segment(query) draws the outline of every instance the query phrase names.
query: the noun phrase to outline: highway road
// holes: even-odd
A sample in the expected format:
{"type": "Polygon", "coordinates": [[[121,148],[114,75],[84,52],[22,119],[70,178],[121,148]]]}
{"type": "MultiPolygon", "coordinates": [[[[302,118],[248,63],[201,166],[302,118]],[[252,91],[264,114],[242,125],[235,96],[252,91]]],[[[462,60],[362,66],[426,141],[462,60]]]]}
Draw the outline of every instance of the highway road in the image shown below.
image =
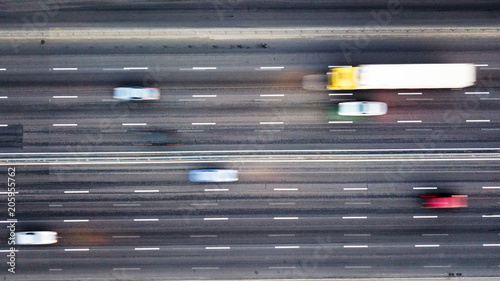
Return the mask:
{"type": "Polygon", "coordinates": [[[94,1],[0,1],[0,154],[1,178],[8,183],[8,167],[16,168],[16,215],[8,217],[7,188],[0,191],[0,277],[7,280],[121,280],[244,279],[383,277],[499,277],[500,268],[500,207],[499,148],[500,65],[499,12],[497,1],[445,0],[434,3],[400,0],[398,7],[388,7],[388,1],[172,1],[166,4],[148,1],[101,1],[98,9],[94,1]],[[431,90],[325,91],[320,78],[315,90],[307,90],[310,75],[323,75],[333,66],[380,63],[475,63],[479,80],[471,88],[431,90]],[[16,274],[9,273],[8,225],[16,218],[16,230],[57,230],[61,240],[52,246],[16,246],[16,274]],[[335,112],[339,101],[374,100],[388,103],[387,115],[367,118],[341,117],[335,112]],[[224,184],[190,184],[188,170],[201,168],[230,168],[239,170],[239,182],[224,184]],[[114,86],[154,86],[163,92],[158,102],[121,102],[111,99],[114,86]],[[468,208],[441,210],[421,209],[420,195],[437,194],[468,194],[468,208]],[[146,30],[170,32],[168,36],[151,38],[136,36],[146,30]],[[117,33],[93,37],[97,29],[117,33]],[[12,35],[17,29],[27,33],[21,38],[12,35]],[[220,35],[232,27],[235,35],[220,35]],[[187,28],[176,36],[175,28],[187,28]],[[131,29],[118,35],[118,28],[131,29]]]}
{"type": "MultiPolygon", "coordinates": [[[[304,75],[325,73],[330,65],[346,65],[345,54],[338,49],[342,42],[330,43],[335,51],[326,51],[321,40],[300,43],[277,40],[268,48],[248,49],[214,50],[201,54],[199,49],[171,54],[162,54],[150,49],[148,54],[117,54],[111,55],[79,54],[79,48],[68,50],[66,55],[8,55],[2,59],[0,113],[0,129],[5,133],[1,143],[5,152],[33,152],[110,151],[258,149],[346,149],[355,145],[360,148],[477,147],[498,147],[497,133],[500,72],[499,68],[498,39],[486,39],[475,40],[448,40],[457,50],[453,52],[446,50],[445,40],[438,40],[430,47],[421,42],[406,50],[416,39],[384,41],[378,40],[355,56],[359,62],[379,63],[432,62],[467,62],[476,64],[478,71],[477,86],[465,89],[410,91],[370,91],[348,92],[306,91],[301,87],[304,75]],[[335,107],[340,102],[350,100],[376,100],[388,102],[389,112],[386,116],[362,119],[336,116],[335,107]],[[160,102],[150,103],[118,102],[112,99],[112,87],[129,85],[148,85],[159,87],[163,93],[160,102]]],[[[132,53],[134,44],[130,42],[123,47],[132,53]]]]}
{"type": "MultiPolygon", "coordinates": [[[[308,278],[357,276],[362,277],[447,276],[451,273],[466,276],[498,276],[498,251],[500,232],[498,226],[499,182],[497,161],[427,161],[405,165],[390,161],[370,163],[326,163],[322,162],[294,163],[256,163],[224,164],[241,172],[238,183],[220,184],[190,184],[187,179],[187,171],[211,164],[96,165],[62,165],[16,166],[17,195],[16,214],[18,230],[57,230],[61,238],[57,245],[41,247],[17,247],[17,273],[8,280],[65,280],[82,277],[117,279],[163,278],[170,280],[192,278],[308,278]],[[429,210],[420,208],[419,195],[445,192],[469,195],[469,208],[454,210],[429,210]]],[[[8,229],[2,228],[1,237],[8,237],[8,229]]],[[[2,262],[2,272],[6,272],[8,265],[2,262]]]]}

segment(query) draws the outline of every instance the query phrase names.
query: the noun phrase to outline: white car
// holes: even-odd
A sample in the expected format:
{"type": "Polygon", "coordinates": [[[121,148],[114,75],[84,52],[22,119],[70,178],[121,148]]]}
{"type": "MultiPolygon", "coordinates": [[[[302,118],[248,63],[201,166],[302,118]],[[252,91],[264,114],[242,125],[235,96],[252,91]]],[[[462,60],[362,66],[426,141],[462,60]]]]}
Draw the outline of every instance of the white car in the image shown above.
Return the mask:
{"type": "Polygon", "coordinates": [[[238,180],[238,171],[229,169],[202,169],[200,170],[193,170],[189,172],[189,180],[192,182],[233,182],[238,180]]]}
{"type": "Polygon", "coordinates": [[[160,91],[158,88],[136,87],[119,87],[114,89],[113,98],[120,100],[159,100],[160,96],[160,91]]]}
{"type": "Polygon", "coordinates": [[[382,102],[362,101],[357,102],[345,102],[339,103],[338,114],[344,116],[370,116],[383,115],[387,113],[387,104],[382,102]]]}
{"type": "Polygon", "coordinates": [[[31,231],[27,232],[17,232],[15,236],[15,244],[18,245],[39,245],[52,244],[57,243],[58,239],[57,234],[57,232],[49,231],[31,231]]]}

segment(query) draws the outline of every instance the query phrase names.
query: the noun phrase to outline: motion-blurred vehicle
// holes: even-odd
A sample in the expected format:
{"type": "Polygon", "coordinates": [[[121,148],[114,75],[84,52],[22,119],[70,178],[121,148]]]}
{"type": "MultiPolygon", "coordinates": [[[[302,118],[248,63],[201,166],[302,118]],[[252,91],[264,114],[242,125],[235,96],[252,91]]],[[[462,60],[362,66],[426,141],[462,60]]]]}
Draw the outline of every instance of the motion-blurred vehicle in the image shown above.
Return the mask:
{"type": "Polygon", "coordinates": [[[119,87],[114,89],[113,98],[120,100],[138,100],[136,101],[145,100],[159,100],[160,96],[160,91],[158,88],[136,87],[119,87]]]}
{"type": "Polygon", "coordinates": [[[327,90],[346,90],[381,89],[424,89],[453,88],[462,88],[474,85],[476,81],[476,67],[472,64],[385,64],[387,65],[362,65],[354,67],[338,67],[330,69],[327,75],[328,79],[327,84],[327,90]]]}
{"type": "Polygon", "coordinates": [[[345,102],[339,103],[338,114],[344,116],[370,116],[383,115],[387,113],[387,104],[382,102],[360,101],[356,102],[345,102]]]}
{"type": "Polygon", "coordinates": [[[15,236],[15,244],[18,245],[41,245],[52,244],[57,243],[58,239],[57,234],[57,232],[49,231],[30,231],[26,232],[17,232],[15,236]]]}
{"type": "Polygon", "coordinates": [[[238,171],[229,169],[201,169],[199,170],[193,170],[189,172],[189,180],[192,182],[233,182],[238,180],[238,171]]]}
{"type": "Polygon", "coordinates": [[[463,208],[468,206],[468,195],[451,195],[447,196],[429,195],[425,196],[421,196],[422,200],[422,208],[463,208]]]}

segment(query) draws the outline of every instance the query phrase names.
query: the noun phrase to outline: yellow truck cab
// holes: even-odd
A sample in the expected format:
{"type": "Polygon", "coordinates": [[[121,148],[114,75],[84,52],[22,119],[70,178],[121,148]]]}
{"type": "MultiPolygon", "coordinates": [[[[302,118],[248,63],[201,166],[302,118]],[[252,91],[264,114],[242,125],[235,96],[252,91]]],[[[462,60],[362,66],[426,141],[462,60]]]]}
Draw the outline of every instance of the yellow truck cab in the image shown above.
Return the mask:
{"type": "Polygon", "coordinates": [[[356,81],[358,80],[358,67],[340,67],[331,69],[327,74],[328,79],[327,90],[347,90],[356,89],[358,85],[357,85],[356,81]]]}

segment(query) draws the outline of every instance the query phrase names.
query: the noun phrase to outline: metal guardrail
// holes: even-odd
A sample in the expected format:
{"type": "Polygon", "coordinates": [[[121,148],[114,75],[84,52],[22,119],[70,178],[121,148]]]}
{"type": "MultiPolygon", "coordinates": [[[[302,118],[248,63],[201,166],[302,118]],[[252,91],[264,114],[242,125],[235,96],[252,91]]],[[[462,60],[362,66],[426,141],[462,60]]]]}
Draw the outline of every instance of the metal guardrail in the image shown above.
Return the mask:
{"type": "Polygon", "coordinates": [[[167,39],[232,39],[236,38],[245,39],[254,39],[279,38],[283,39],[316,38],[334,37],[339,38],[377,37],[384,36],[409,37],[463,36],[500,36],[500,26],[467,27],[389,27],[328,27],[306,28],[225,28],[115,28],[86,28],[38,27],[10,29],[0,29],[0,40],[35,39],[56,39],[61,40],[68,39],[75,40],[98,39],[156,39],[160,38],[167,39]]]}
{"type": "Polygon", "coordinates": [[[357,153],[351,153],[347,151],[271,151],[267,151],[199,152],[173,152],[113,153],[69,153],[65,154],[51,153],[30,155],[26,154],[17,154],[8,156],[0,154],[0,166],[13,165],[79,165],[102,164],[136,164],[159,163],[241,163],[274,162],[368,162],[415,162],[460,161],[464,162],[473,161],[500,161],[500,149],[482,149],[475,151],[455,151],[437,150],[430,153],[424,153],[413,150],[403,151],[357,151],[357,153]]]}

